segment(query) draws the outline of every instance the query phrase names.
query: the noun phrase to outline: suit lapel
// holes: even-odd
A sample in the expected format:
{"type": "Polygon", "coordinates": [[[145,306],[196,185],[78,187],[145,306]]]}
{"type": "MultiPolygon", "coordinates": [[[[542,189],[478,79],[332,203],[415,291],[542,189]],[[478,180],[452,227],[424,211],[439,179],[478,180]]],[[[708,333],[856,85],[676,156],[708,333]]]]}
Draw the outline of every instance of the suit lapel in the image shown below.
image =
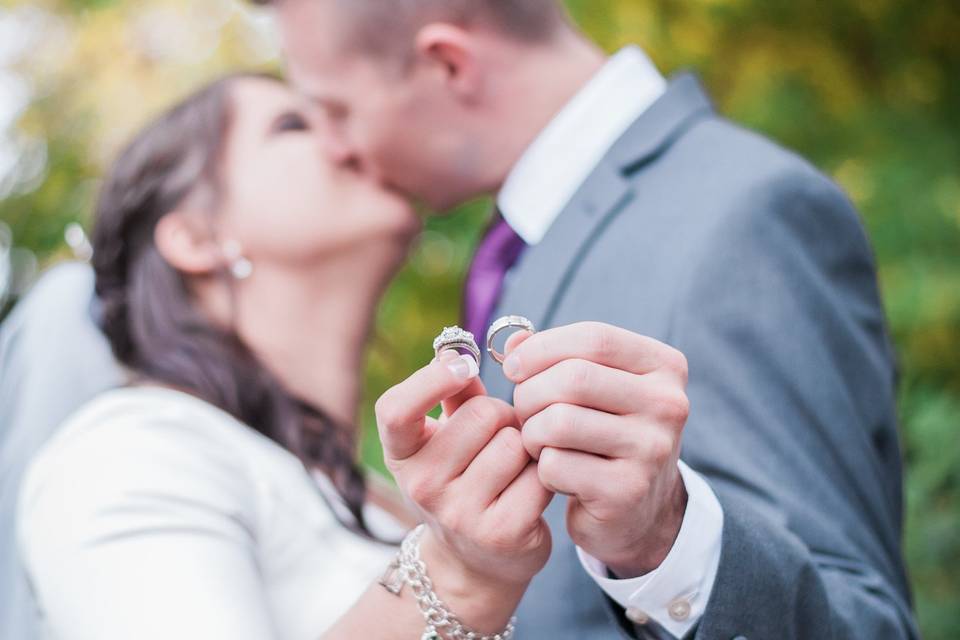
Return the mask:
{"type": "MultiPolygon", "coordinates": [[[[678,138],[692,121],[711,112],[710,102],[695,77],[688,73],[673,79],[664,94],[625,132],[576,193],[539,244],[527,249],[506,280],[503,294],[496,307],[495,317],[508,314],[524,315],[539,329],[548,329],[559,299],[594,238],[635,196],[630,177],[656,158],[678,138]]],[[[499,368],[486,353],[481,367],[490,392],[501,397],[509,397],[510,386],[501,375],[491,375],[499,368]]]]}

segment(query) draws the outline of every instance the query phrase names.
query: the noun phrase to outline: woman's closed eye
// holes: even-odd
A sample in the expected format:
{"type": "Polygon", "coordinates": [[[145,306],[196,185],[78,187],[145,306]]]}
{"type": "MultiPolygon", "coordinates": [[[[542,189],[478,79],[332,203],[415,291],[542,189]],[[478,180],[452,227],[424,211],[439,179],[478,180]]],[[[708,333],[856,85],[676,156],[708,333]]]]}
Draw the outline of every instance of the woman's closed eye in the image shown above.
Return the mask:
{"type": "Polygon", "coordinates": [[[280,134],[290,132],[302,132],[311,130],[310,124],[306,117],[299,112],[289,111],[281,114],[275,119],[271,127],[271,133],[280,134]]]}

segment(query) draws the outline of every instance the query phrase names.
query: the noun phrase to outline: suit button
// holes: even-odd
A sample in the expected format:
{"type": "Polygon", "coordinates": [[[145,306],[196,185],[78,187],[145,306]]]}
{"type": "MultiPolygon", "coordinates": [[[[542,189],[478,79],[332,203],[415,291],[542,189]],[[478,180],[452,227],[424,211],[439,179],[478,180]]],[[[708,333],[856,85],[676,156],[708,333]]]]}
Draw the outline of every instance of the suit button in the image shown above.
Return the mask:
{"type": "Polygon", "coordinates": [[[671,602],[668,607],[668,612],[671,618],[676,621],[681,622],[685,620],[690,616],[691,610],[691,606],[688,600],[682,598],[678,598],[671,602]]]}
{"type": "Polygon", "coordinates": [[[625,615],[630,621],[638,625],[646,625],[649,621],[649,616],[643,611],[635,607],[630,607],[626,609],[625,615]]]}

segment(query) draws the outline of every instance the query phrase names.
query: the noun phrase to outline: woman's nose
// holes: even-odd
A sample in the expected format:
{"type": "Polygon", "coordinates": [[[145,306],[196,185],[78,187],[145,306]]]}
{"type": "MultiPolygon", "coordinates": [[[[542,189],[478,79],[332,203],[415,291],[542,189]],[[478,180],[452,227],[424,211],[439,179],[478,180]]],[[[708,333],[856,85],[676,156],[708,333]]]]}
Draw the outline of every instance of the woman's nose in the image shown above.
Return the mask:
{"type": "Polygon", "coordinates": [[[321,145],[324,152],[332,162],[338,165],[351,165],[358,163],[358,155],[355,150],[342,136],[334,135],[326,135],[321,138],[321,145]]]}
{"type": "Polygon", "coordinates": [[[374,178],[371,168],[363,159],[356,149],[346,144],[340,143],[329,143],[325,150],[328,156],[335,166],[342,170],[365,175],[374,178]]]}

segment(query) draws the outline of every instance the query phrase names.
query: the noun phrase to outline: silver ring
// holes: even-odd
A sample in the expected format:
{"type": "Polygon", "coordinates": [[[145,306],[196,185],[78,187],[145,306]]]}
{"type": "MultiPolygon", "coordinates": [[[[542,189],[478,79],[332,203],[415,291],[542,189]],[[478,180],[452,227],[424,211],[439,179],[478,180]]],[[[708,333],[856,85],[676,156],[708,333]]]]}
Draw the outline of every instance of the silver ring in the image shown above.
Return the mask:
{"type": "Polygon", "coordinates": [[[515,328],[519,330],[525,330],[536,334],[536,330],[532,322],[523,316],[513,315],[509,315],[497,319],[490,327],[487,334],[486,345],[488,352],[497,363],[502,364],[505,358],[505,356],[494,349],[494,340],[497,334],[502,331],[509,328],[515,328]]]}
{"type": "Polygon", "coordinates": [[[445,327],[433,342],[433,346],[436,356],[439,356],[443,351],[452,350],[459,352],[461,350],[467,351],[474,359],[479,364],[481,352],[472,333],[457,326],[445,327]]]}

